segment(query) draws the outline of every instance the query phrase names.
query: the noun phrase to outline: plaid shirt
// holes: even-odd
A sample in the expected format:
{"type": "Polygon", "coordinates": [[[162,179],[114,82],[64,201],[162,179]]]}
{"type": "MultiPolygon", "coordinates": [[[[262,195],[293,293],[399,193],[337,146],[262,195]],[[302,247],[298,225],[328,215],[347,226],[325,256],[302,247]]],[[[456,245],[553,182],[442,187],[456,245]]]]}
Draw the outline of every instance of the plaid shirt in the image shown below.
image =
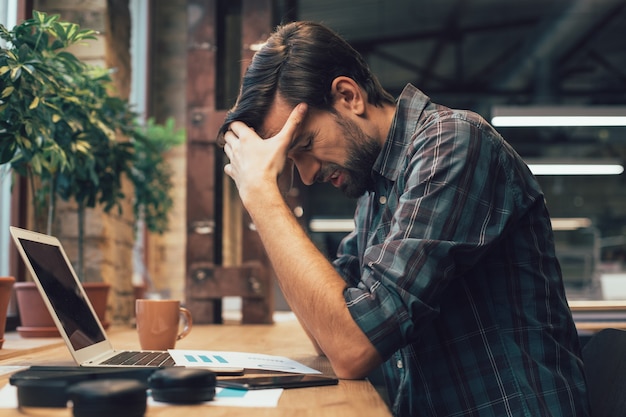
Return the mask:
{"type": "Polygon", "coordinates": [[[345,297],[350,313],[386,361],[370,378],[375,385],[385,387],[391,409],[395,416],[472,416],[491,417],[514,416],[588,416],[588,404],[577,332],[566,301],[560,269],[556,258],[549,216],[538,183],[517,154],[485,120],[471,112],[453,110],[431,103],[428,97],[409,84],[400,97],[390,133],[373,170],[377,188],[360,199],[355,216],[355,231],[343,240],[334,265],[348,283],[345,297]]]}

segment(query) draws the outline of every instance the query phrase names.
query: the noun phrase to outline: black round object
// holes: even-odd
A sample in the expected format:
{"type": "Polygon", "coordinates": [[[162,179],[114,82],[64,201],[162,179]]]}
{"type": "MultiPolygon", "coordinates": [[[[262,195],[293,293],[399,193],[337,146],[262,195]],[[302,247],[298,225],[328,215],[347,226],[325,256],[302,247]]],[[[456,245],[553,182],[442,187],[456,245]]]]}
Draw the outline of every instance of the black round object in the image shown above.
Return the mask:
{"type": "Polygon", "coordinates": [[[73,405],[73,417],[142,417],[145,413],[147,405],[146,385],[139,381],[127,379],[103,379],[81,382],[71,386],[68,391],[68,397],[73,405]]]}
{"type": "Polygon", "coordinates": [[[174,368],[167,368],[156,371],[148,378],[148,385],[151,391],[152,398],[156,401],[163,402],[183,404],[189,404],[210,401],[215,397],[216,376],[215,373],[205,369],[183,368],[172,367],[174,368]]]}

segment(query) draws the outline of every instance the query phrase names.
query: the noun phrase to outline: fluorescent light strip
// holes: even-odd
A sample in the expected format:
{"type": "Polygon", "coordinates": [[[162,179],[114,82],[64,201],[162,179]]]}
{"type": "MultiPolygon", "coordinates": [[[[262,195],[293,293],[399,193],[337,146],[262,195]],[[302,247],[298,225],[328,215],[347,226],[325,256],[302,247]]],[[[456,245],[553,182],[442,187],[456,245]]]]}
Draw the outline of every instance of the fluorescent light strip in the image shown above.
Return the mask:
{"type": "Polygon", "coordinates": [[[342,219],[330,219],[312,218],[309,224],[309,227],[312,232],[351,232],[354,228],[354,221],[352,218],[342,219]]]}
{"type": "Polygon", "coordinates": [[[607,127],[626,126],[626,106],[542,106],[531,105],[527,106],[494,106],[491,112],[493,125],[497,127],[525,127],[536,126],[540,127],[559,126],[584,126],[607,127]]]}
{"type": "Polygon", "coordinates": [[[527,164],[534,175],[605,175],[618,175],[623,173],[624,167],[618,164],[527,164]]]}
{"type": "Polygon", "coordinates": [[[494,116],[492,119],[492,125],[496,127],[545,127],[568,126],[582,126],[607,127],[626,126],[626,116],[494,116]]]}
{"type": "Polygon", "coordinates": [[[592,224],[591,219],[587,218],[551,218],[551,222],[553,230],[573,230],[590,227],[592,224]]]}
{"type": "MultiPolygon", "coordinates": [[[[342,232],[346,233],[351,232],[354,228],[354,224],[353,219],[317,219],[313,218],[309,224],[310,230],[314,232],[328,233],[333,232],[342,232]]],[[[590,218],[551,218],[552,228],[555,230],[572,230],[589,227],[593,224],[590,218]]]]}

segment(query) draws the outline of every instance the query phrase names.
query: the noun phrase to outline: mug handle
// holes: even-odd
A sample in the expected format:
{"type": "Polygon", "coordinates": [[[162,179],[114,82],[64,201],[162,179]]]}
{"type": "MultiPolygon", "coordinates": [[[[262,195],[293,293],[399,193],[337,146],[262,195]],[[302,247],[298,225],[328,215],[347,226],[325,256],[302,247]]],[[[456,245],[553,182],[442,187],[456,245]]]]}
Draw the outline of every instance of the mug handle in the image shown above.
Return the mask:
{"type": "Polygon", "coordinates": [[[179,334],[178,335],[176,340],[180,340],[187,336],[190,332],[191,331],[193,322],[191,314],[189,310],[183,307],[180,307],[180,315],[184,323],[183,329],[181,333],[179,334]]]}

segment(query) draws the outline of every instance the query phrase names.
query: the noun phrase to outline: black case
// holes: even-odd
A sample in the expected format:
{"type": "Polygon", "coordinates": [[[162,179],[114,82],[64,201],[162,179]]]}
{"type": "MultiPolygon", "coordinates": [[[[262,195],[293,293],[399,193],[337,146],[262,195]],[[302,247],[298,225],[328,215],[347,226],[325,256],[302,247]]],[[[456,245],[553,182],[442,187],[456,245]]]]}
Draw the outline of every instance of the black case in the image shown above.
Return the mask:
{"type": "Polygon", "coordinates": [[[110,368],[67,366],[33,366],[28,369],[14,373],[9,379],[10,384],[17,387],[18,407],[67,407],[68,398],[67,390],[73,385],[85,381],[108,379],[129,379],[138,381],[145,384],[150,375],[161,368],[110,368]]]}
{"type": "Polygon", "coordinates": [[[210,401],[215,397],[216,376],[213,372],[205,369],[183,368],[167,368],[155,372],[149,377],[148,382],[152,397],[155,401],[172,403],[189,404],[210,401]]]}
{"type": "Polygon", "coordinates": [[[145,414],[147,403],[146,384],[137,380],[127,379],[104,379],[100,380],[84,381],[73,385],[67,390],[68,398],[72,403],[73,417],[140,417],[145,414]]]}

